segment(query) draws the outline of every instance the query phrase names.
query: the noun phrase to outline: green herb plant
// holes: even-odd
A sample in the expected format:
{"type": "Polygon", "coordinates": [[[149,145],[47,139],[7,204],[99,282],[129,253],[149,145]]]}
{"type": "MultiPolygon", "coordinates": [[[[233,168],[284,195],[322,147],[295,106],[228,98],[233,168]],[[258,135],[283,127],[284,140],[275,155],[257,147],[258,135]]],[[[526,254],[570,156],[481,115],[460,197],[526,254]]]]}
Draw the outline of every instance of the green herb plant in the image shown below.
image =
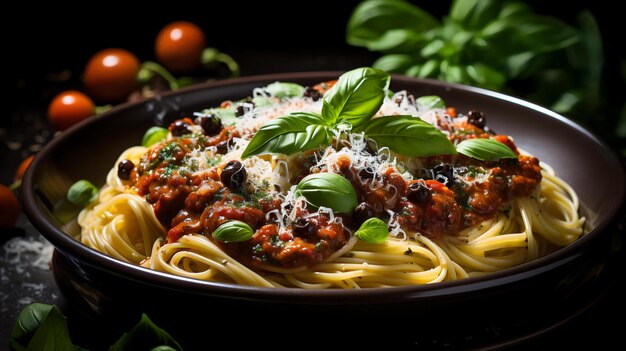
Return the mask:
{"type": "Polygon", "coordinates": [[[519,1],[485,0],[454,0],[447,16],[440,21],[422,9],[404,0],[366,0],[356,7],[347,25],[347,43],[384,54],[372,66],[377,69],[419,77],[427,77],[514,93],[522,96],[585,123],[591,123],[590,116],[600,105],[600,79],[604,61],[601,36],[594,18],[589,12],[582,12],[578,19],[578,29],[554,17],[537,15],[527,4],[519,1]]]}

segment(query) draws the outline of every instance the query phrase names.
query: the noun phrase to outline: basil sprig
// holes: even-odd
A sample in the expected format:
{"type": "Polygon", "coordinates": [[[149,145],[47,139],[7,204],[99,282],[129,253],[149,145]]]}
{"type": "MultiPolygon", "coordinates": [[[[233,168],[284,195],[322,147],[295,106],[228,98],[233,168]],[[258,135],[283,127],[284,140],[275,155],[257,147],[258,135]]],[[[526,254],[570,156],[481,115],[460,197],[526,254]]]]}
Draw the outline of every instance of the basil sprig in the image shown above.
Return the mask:
{"type": "Polygon", "coordinates": [[[246,223],[241,221],[236,220],[232,220],[224,223],[219,226],[212,234],[215,239],[226,242],[240,242],[248,240],[253,236],[254,232],[252,228],[246,223]]]}
{"type": "MultiPolygon", "coordinates": [[[[445,135],[432,125],[417,117],[409,116],[386,116],[372,118],[379,110],[384,100],[390,81],[389,75],[380,70],[365,67],[350,71],[342,75],[334,86],[324,96],[321,114],[306,112],[297,112],[290,115],[277,118],[266,123],[258,130],[242,154],[242,159],[255,155],[270,154],[284,154],[289,155],[297,152],[306,151],[330,144],[333,138],[333,131],[340,125],[349,124],[353,132],[364,132],[366,138],[375,140],[379,146],[387,147],[397,153],[408,156],[421,157],[437,155],[456,154],[457,150],[445,135]]],[[[515,157],[512,151],[503,144],[492,141],[469,141],[461,143],[458,152],[480,160],[490,160],[515,157]]],[[[418,99],[418,104],[432,108],[445,108],[445,103],[437,96],[426,96],[418,99]]]]}
{"type": "Polygon", "coordinates": [[[332,140],[333,135],[332,131],[340,125],[349,124],[354,132],[364,131],[366,136],[375,140],[382,146],[386,146],[399,153],[411,156],[428,156],[436,154],[454,154],[455,150],[444,134],[431,125],[416,117],[405,116],[403,117],[393,116],[371,119],[379,110],[385,98],[391,78],[386,72],[367,67],[351,70],[339,77],[338,81],[324,96],[321,114],[300,112],[277,118],[268,122],[258,130],[242,154],[242,158],[265,154],[292,154],[296,152],[312,150],[318,147],[328,145],[332,140]]]}
{"type": "Polygon", "coordinates": [[[485,139],[478,138],[474,139],[468,139],[459,143],[456,148],[458,152],[467,156],[483,161],[491,161],[506,158],[517,158],[516,154],[506,145],[493,139],[485,139]]]}
{"type": "Polygon", "coordinates": [[[314,209],[321,207],[331,208],[334,212],[341,213],[350,213],[357,207],[357,198],[356,193],[351,183],[346,179],[338,174],[330,173],[315,173],[307,176],[300,181],[296,187],[295,194],[298,197],[304,197],[310,206],[314,209]]]}
{"type": "Polygon", "coordinates": [[[354,234],[362,240],[369,243],[380,244],[385,242],[389,236],[389,232],[385,223],[385,222],[378,218],[373,218],[366,220],[354,234]]]}

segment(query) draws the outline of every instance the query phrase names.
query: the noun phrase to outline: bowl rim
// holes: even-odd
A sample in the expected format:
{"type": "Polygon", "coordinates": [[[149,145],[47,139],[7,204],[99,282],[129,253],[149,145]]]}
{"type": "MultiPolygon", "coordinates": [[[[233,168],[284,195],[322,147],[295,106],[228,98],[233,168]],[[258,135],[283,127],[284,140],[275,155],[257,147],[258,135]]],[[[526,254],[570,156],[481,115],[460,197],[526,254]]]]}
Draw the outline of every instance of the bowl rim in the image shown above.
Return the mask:
{"type": "Polygon", "coordinates": [[[584,248],[604,233],[607,227],[617,220],[620,209],[624,204],[625,192],[624,169],[613,151],[598,137],[575,122],[550,110],[530,102],[497,92],[475,87],[429,79],[422,79],[392,74],[392,83],[425,84],[446,89],[453,89],[482,95],[533,110],[563,123],[583,134],[604,151],[618,173],[613,176],[617,179],[614,200],[609,206],[610,212],[598,220],[596,227],[571,244],[543,257],[514,267],[480,276],[432,284],[385,288],[373,288],[352,290],[334,289],[310,289],[270,288],[198,280],[156,271],[116,259],[81,243],[55,225],[40,207],[36,198],[34,177],[46,158],[67,139],[93,124],[104,119],[114,118],[121,111],[161,99],[228,86],[277,81],[317,80],[321,81],[334,79],[344,72],[338,71],[313,71],[258,75],[227,79],[200,84],[169,92],[147,99],[121,104],[95,118],[89,118],[73,126],[49,142],[37,155],[25,175],[22,190],[22,202],[26,213],[31,222],[59,251],[92,267],[158,287],[207,295],[213,295],[239,299],[249,299],[279,302],[303,302],[308,304],[323,303],[338,304],[390,302],[402,302],[401,296],[408,298],[433,298],[466,293],[508,284],[541,274],[568,263],[583,253],[584,248]],[[399,299],[390,300],[391,296],[399,299]]]}

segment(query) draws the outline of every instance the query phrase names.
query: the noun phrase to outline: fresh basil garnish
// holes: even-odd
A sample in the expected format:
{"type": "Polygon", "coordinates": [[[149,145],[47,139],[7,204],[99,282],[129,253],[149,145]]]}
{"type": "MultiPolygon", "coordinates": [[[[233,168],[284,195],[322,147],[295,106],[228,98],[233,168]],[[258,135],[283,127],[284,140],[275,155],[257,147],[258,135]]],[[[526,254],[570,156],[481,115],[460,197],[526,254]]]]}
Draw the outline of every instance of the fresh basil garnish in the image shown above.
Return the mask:
{"type": "Polygon", "coordinates": [[[286,82],[275,82],[265,86],[264,90],[271,94],[272,96],[280,98],[289,97],[298,97],[303,95],[305,88],[299,84],[286,82]]]}
{"type": "Polygon", "coordinates": [[[427,109],[438,108],[445,108],[446,106],[444,100],[439,97],[439,96],[434,95],[431,95],[427,96],[423,96],[416,99],[416,104],[427,109]]]}
{"type": "Polygon", "coordinates": [[[75,183],[69,188],[66,196],[68,201],[80,207],[85,207],[90,203],[96,200],[98,195],[98,189],[90,182],[86,180],[80,180],[75,183]]]}
{"type": "Polygon", "coordinates": [[[314,210],[320,207],[327,207],[338,213],[347,213],[352,212],[357,205],[357,200],[356,193],[351,183],[343,177],[337,174],[324,172],[326,173],[321,173],[311,174],[302,179],[296,187],[295,194],[298,197],[304,197],[308,204],[312,206],[314,210]]]}
{"type": "Polygon", "coordinates": [[[350,123],[355,127],[361,126],[369,120],[372,116],[378,112],[385,98],[385,90],[389,87],[390,78],[388,74],[382,71],[375,69],[366,67],[353,70],[342,75],[334,86],[325,94],[323,99],[322,116],[327,125],[332,125],[339,121],[346,121],[350,123]]]}
{"type": "Polygon", "coordinates": [[[149,147],[166,139],[168,132],[167,128],[157,127],[155,126],[148,129],[144,135],[142,139],[142,146],[149,147]]]}
{"type": "Polygon", "coordinates": [[[354,234],[362,240],[369,243],[380,244],[385,242],[389,236],[389,232],[385,223],[385,222],[378,218],[373,218],[366,220],[354,234]]]}
{"type": "Polygon", "coordinates": [[[489,139],[475,138],[477,139],[468,139],[459,143],[456,148],[458,153],[483,161],[491,161],[506,158],[517,158],[514,152],[506,145],[495,140],[489,139]]]}
{"type": "Polygon", "coordinates": [[[301,151],[307,151],[329,143],[330,137],[329,129],[319,115],[312,113],[299,112],[286,116],[277,118],[266,123],[258,130],[242,154],[242,159],[255,155],[264,154],[291,154],[301,151]]]}
{"type": "Polygon", "coordinates": [[[240,242],[248,240],[253,236],[254,232],[250,226],[244,222],[236,220],[232,220],[224,223],[214,230],[212,235],[215,239],[226,242],[240,242]]]}
{"type": "Polygon", "coordinates": [[[455,148],[445,135],[432,125],[416,117],[408,116],[385,116],[379,118],[373,119],[367,123],[363,129],[367,137],[373,139],[381,146],[386,146],[395,152],[408,156],[427,156],[445,154],[455,154],[455,148]]]}

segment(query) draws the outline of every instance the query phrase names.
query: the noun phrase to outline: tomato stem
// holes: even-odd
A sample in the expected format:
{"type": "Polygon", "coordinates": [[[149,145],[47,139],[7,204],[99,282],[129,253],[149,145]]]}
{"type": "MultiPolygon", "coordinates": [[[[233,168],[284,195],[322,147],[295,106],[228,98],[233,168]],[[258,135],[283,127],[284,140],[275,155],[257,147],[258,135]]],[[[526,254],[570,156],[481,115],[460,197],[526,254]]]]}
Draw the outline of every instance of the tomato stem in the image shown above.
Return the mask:
{"type": "Polygon", "coordinates": [[[138,80],[143,83],[146,83],[155,73],[159,75],[167,81],[171,90],[177,90],[179,87],[178,83],[175,77],[168,71],[162,66],[155,62],[147,61],[142,64],[138,74],[138,80]]]}
{"type": "Polygon", "coordinates": [[[204,48],[201,59],[203,66],[208,69],[211,69],[215,67],[217,63],[221,63],[226,64],[233,77],[239,76],[240,72],[240,68],[237,62],[229,55],[219,51],[215,48],[204,48]]]}
{"type": "Polygon", "coordinates": [[[20,180],[17,180],[7,187],[12,191],[14,191],[20,187],[21,187],[22,182],[21,178],[20,180]]]}

